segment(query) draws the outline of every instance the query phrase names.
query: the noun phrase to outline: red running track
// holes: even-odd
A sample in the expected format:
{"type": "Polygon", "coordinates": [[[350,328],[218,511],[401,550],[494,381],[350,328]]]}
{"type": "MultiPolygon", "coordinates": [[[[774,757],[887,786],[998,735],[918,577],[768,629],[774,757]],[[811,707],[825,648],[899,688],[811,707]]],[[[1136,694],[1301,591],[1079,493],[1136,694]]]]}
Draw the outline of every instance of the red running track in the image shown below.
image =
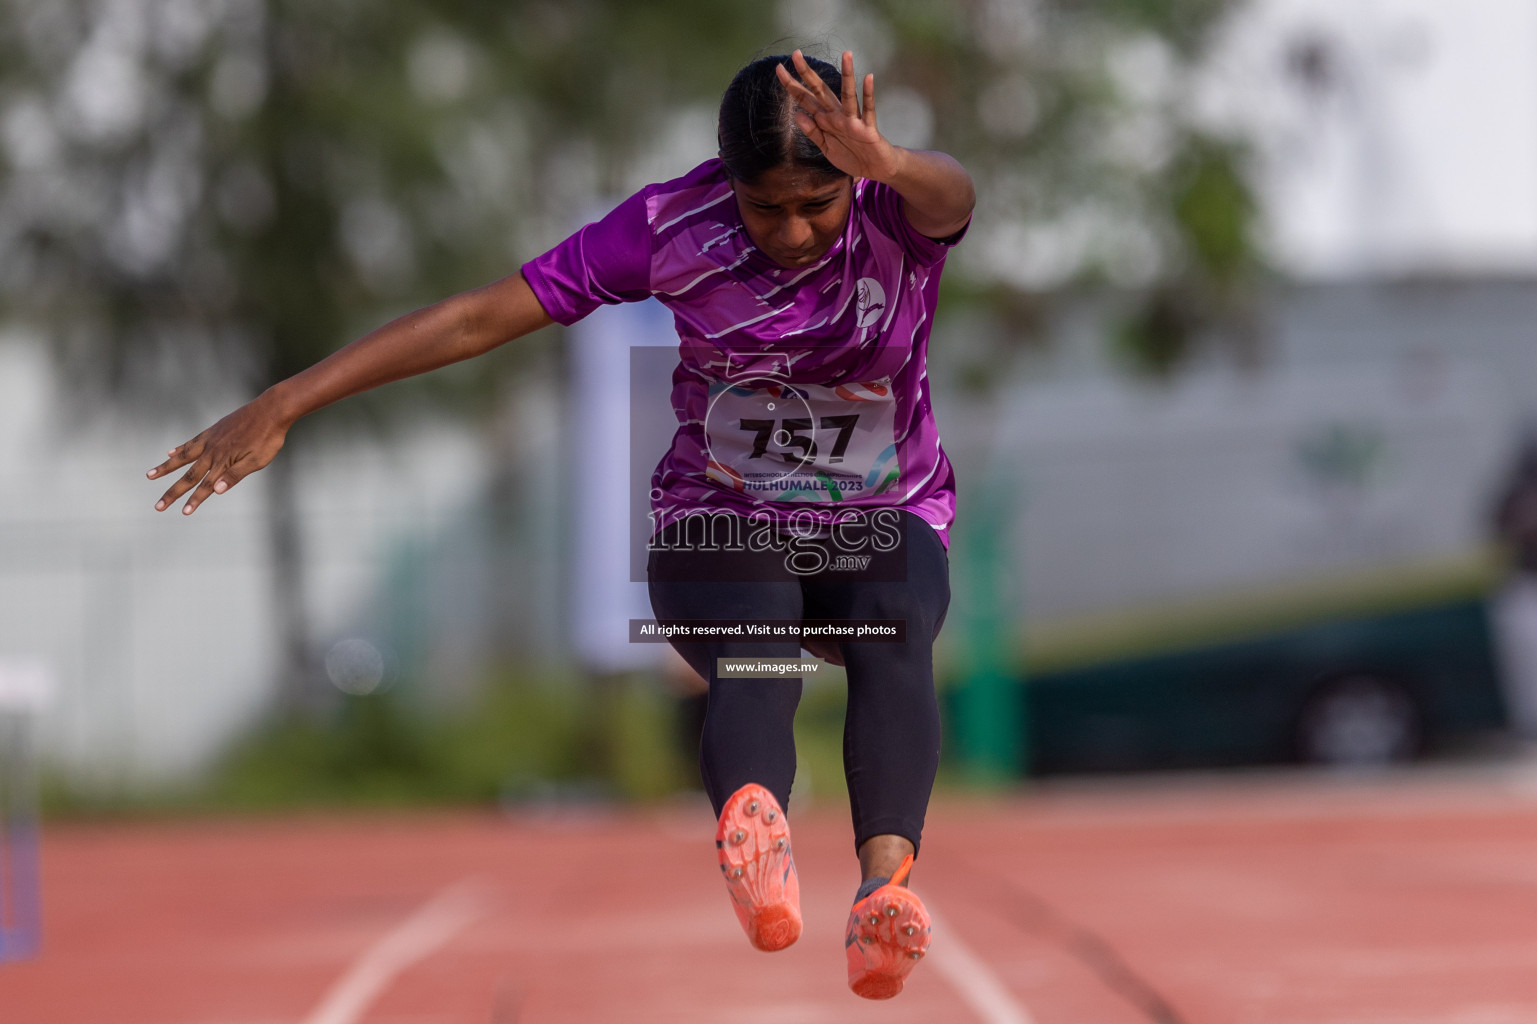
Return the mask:
{"type": "Polygon", "coordinates": [[[867,1004],[845,990],[841,933],[856,877],[847,822],[828,803],[793,818],[808,930],[796,947],[768,956],[747,947],[717,876],[708,808],[692,805],[656,812],[502,816],[465,813],[50,827],[44,842],[45,949],[35,961],[0,965],[0,1020],[7,1024],[545,1024],[598,1021],[812,1024],[847,1021],[1072,1024],[1529,1024],[1537,1019],[1537,776],[1510,771],[1420,772],[1371,781],[1292,776],[1055,786],[996,801],[950,799],[936,805],[914,885],[937,913],[933,950],[897,1001],[867,1004]]]}

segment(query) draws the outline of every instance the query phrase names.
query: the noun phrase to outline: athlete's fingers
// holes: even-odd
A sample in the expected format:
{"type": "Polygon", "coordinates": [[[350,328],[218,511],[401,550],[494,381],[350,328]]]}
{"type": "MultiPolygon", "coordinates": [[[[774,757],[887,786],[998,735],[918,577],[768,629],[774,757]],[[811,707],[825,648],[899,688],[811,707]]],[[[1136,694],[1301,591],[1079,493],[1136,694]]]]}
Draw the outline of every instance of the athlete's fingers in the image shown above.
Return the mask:
{"type": "Polygon", "coordinates": [[[863,122],[870,130],[877,130],[876,114],[874,92],[874,76],[872,72],[865,76],[863,87],[863,122]]]}
{"type": "Polygon", "coordinates": [[[851,118],[858,119],[860,115],[855,96],[855,89],[853,73],[853,52],[845,50],[842,57],[841,96],[841,106],[844,113],[851,118]]]}
{"type": "Polygon", "coordinates": [[[201,434],[191,440],[170,450],[167,459],[147,472],[147,477],[151,479],[159,478],[193,461],[201,454],[203,438],[201,434]]]}
{"type": "Polygon", "coordinates": [[[232,459],[225,458],[211,464],[209,470],[188,499],[182,509],[183,515],[189,515],[212,494],[225,492],[247,473],[236,468],[243,460],[249,466],[248,456],[242,455],[232,459]]]}
{"type": "Polygon", "coordinates": [[[832,106],[829,91],[820,76],[810,67],[801,50],[797,49],[792,53],[792,59],[799,77],[799,84],[823,106],[832,106]]]}
{"type": "Polygon", "coordinates": [[[775,68],[779,79],[797,106],[811,115],[833,109],[793,76],[782,64],[775,68]]]}
{"type": "Polygon", "coordinates": [[[256,471],[262,467],[255,464],[253,459],[243,456],[235,459],[220,473],[210,475],[210,479],[214,480],[213,493],[224,493],[234,486],[251,473],[256,471]]]}
{"type": "Polygon", "coordinates": [[[155,506],[157,511],[162,511],[168,507],[205,477],[210,467],[209,461],[205,458],[201,458],[164,493],[155,506]]]}
{"type": "Polygon", "coordinates": [[[797,127],[815,143],[820,146],[825,137],[818,126],[814,118],[804,110],[798,107],[792,111],[792,119],[797,127]]]}
{"type": "Polygon", "coordinates": [[[214,493],[216,489],[216,478],[221,475],[217,473],[209,473],[191,494],[181,510],[183,515],[191,515],[199,505],[214,493]]]}
{"type": "MultiPolygon", "coordinates": [[[[791,109],[792,119],[796,126],[821,149],[827,141],[826,127],[820,118],[836,116],[836,108],[825,108],[818,104],[814,98],[803,90],[800,94],[790,93],[796,104],[791,109]]],[[[783,66],[779,72],[784,73],[783,66]]]]}
{"type": "Polygon", "coordinates": [[[245,474],[235,468],[235,461],[222,461],[211,466],[195,490],[181,507],[181,515],[192,515],[200,505],[216,494],[222,494],[236,485],[245,474]]]}
{"type": "Polygon", "coordinates": [[[807,92],[815,101],[814,108],[809,108],[814,115],[823,113],[834,114],[842,109],[841,98],[833,92],[822,78],[797,51],[799,59],[798,65],[802,82],[807,92]]]}

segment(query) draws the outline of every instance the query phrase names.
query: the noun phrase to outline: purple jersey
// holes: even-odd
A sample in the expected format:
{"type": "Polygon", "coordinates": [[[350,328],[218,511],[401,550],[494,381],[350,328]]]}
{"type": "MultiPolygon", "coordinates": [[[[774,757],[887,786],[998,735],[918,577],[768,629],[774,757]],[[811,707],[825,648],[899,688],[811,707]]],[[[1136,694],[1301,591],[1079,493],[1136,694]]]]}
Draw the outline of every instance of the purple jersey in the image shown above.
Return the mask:
{"type": "Polygon", "coordinates": [[[938,286],[949,245],[922,236],[906,221],[900,196],[887,185],[856,178],[851,215],[842,235],[815,265],[794,269],[780,267],[750,242],[721,162],[713,158],[679,179],[646,187],[521,270],[539,301],[554,320],[570,326],[601,304],[656,298],[674,312],[681,360],[673,375],[672,402],[680,425],[651,482],[653,530],[698,512],[767,513],[775,522],[829,525],[842,510],[884,506],[907,509],[932,525],[946,544],[955,506],[954,476],[933,420],[925,363],[938,286]]]}

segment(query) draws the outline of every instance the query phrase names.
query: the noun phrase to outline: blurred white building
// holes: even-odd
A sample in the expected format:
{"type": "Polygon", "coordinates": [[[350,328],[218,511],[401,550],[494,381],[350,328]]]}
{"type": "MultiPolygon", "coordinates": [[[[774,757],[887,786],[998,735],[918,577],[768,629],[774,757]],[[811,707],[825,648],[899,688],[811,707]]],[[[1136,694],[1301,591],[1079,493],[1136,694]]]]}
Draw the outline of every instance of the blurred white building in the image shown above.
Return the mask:
{"type": "Polygon", "coordinates": [[[1002,478],[1013,494],[1010,577],[1020,581],[1020,612],[1034,626],[1051,626],[1170,603],[1223,601],[1385,572],[1405,580],[1477,569],[1491,540],[1493,500],[1515,453],[1520,426],[1537,401],[1537,280],[1318,281],[1279,288],[1269,295],[1264,320],[1272,335],[1261,368],[1208,361],[1158,385],[1135,381],[1114,369],[1105,342],[1106,310],[1087,303],[1064,316],[1055,346],[1004,391],[998,416],[986,422],[959,418],[960,399],[938,395],[934,406],[963,487],[957,538],[964,534],[967,487],[1002,478]]]}

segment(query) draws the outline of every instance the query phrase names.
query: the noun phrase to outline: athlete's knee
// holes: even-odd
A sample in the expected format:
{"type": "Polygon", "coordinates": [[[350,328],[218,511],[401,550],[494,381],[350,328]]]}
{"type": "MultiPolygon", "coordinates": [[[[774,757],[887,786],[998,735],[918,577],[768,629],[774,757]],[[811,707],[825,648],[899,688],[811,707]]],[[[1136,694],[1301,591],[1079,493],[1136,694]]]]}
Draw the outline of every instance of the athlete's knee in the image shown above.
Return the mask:
{"type": "Polygon", "coordinates": [[[755,720],[781,719],[792,722],[804,687],[799,677],[770,679],[754,678],[734,679],[719,675],[710,682],[706,716],[707,725],[728,718],[751,718],[755,720]]]}
{"type": "Polygon", "coordinates": [[[908,582],[871,585],[854,603],[853,614],[859,620],[881,620],[904,623],[903,640],[909,644],[927,645],[932,642],[948,603],[949,595],[947,586],[942,594],[926,592],[908,582]]]}

